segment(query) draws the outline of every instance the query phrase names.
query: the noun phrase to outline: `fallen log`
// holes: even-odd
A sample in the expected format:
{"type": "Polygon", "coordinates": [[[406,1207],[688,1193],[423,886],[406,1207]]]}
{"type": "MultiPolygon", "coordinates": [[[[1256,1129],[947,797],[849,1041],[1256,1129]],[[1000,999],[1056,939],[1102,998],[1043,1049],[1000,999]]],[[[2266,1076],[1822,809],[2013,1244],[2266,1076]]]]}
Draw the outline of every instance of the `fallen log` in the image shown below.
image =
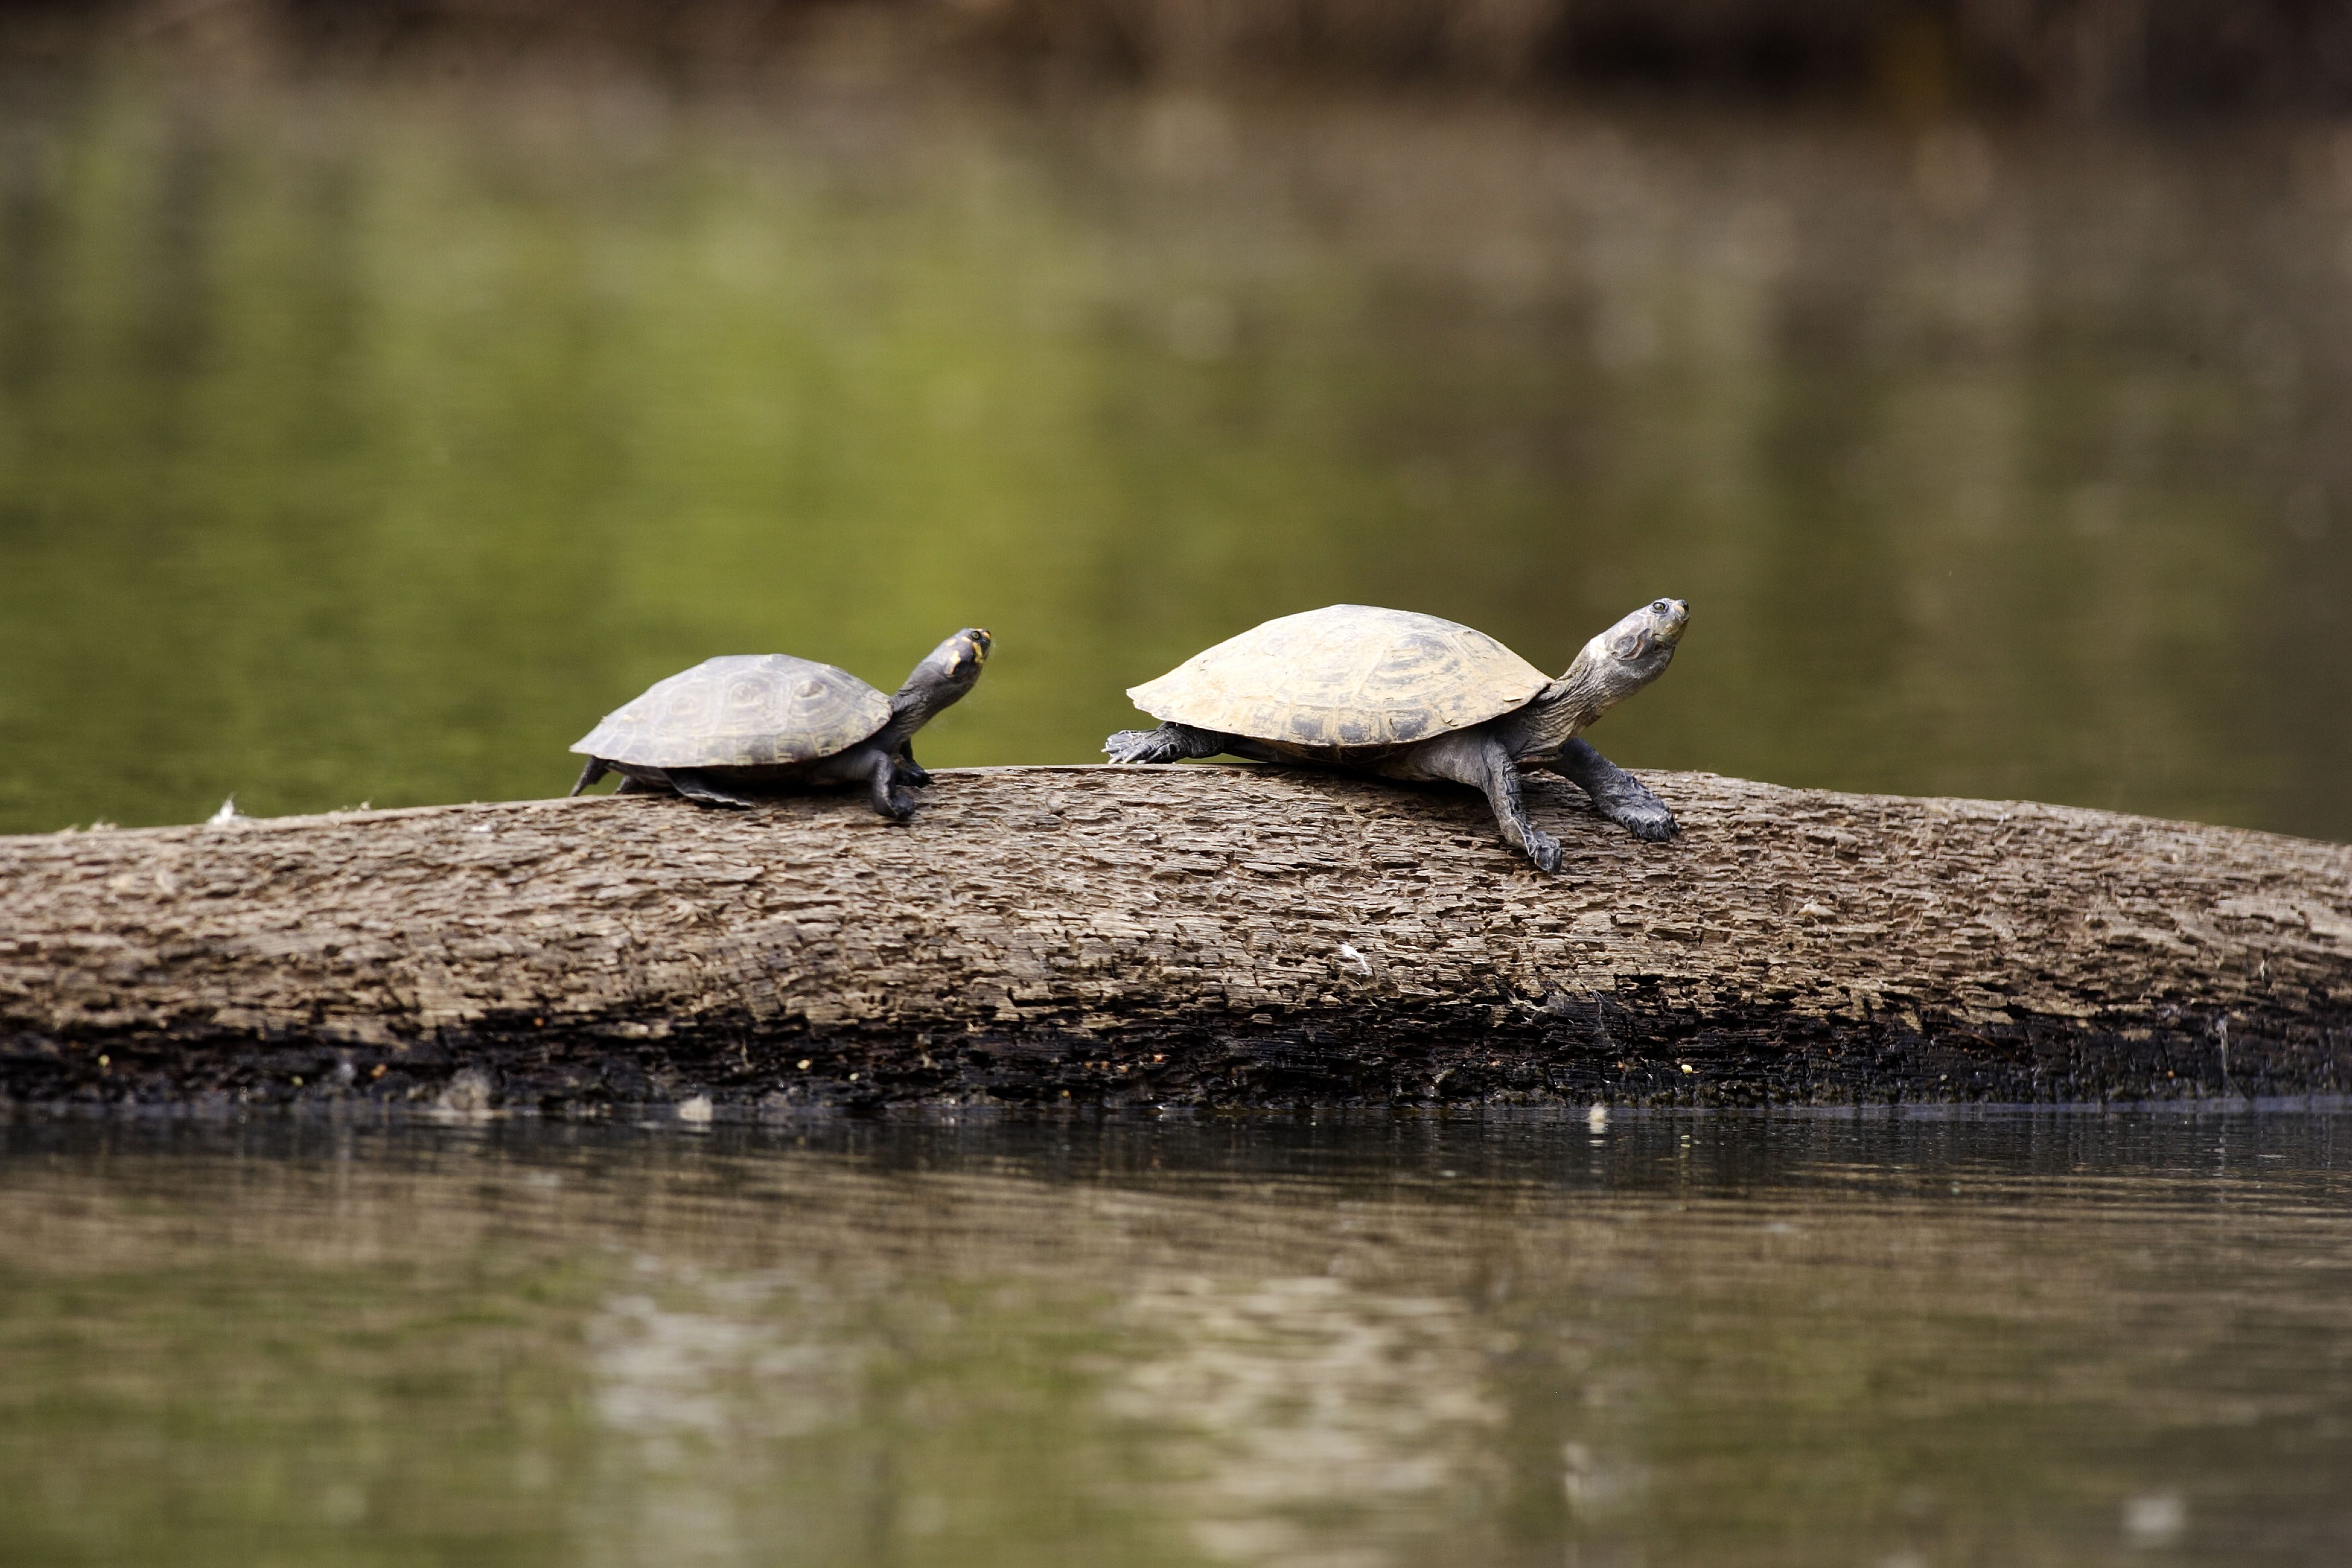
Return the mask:
{"type": "Polygon", "coordinates": [[[912,826],[891,826],[842,797],[804,797],[736,815],[647,796],[539,801],[0,839],[0,1095],[19,1104],[373,1100],[579,1112],[624,1104],[873,1110],[901,1104],[1087,1105],[2036,1101],[2340,1092],[2352,1087],[2352,847],[2066,807],[1807,792],[1687,773],[1646,775],[1685,828],[1672,843],[1645,845],[1593,816],[1571,786],[1537,783],[1530,807],[1569,847],[1565,874],[1548,879],[1500,844],[1478,797],[1268,767],[942,770],[912,826]]]}

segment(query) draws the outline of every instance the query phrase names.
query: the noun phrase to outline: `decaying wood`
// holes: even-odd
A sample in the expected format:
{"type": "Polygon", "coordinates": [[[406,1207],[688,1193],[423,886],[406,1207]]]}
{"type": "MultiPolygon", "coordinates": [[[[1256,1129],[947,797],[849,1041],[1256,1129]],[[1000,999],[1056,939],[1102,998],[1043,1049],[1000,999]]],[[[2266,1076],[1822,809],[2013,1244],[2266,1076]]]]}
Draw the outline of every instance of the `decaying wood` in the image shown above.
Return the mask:
{"type": "Polygon", "coordinates": [[[20,1103],[354,1099],[580,1111],[618,1103],[870,1109],[913,1102],[1002,1105],[2046,1100],[2325,1092],[2352,1089],[2352,847],[2053,806],[1801,792],[1699,774],[1648,774],[1685,827],[1673,843],[1647,845],[1593,817],[1568,785],[1537,784],[1531,807],[1568,845],[1567,874],[1546,879],[1500,845],[1478,797],[1267,768],[1013,768],[942,772],[912,826],[890,826],[844,797],[806,797],[738,815],[648,797],[534,802],[0,839],[0,1095],[20,1103]]]}

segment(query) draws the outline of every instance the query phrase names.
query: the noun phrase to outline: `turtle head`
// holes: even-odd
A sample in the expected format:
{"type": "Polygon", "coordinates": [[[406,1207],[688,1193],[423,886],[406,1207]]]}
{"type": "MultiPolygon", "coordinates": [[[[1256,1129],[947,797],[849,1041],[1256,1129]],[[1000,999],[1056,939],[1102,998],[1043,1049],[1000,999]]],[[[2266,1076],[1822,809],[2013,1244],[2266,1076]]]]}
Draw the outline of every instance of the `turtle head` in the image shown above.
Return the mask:
{"type": "Polygon", "coordinates": [[[1559,746],[1597,720],[1610,708],[1642,689],[1667,668],[1687,624],[1690,609],[1685,600],[1661,597],[1630,614],[1589,641],[1565,673],[1538,700],[1549,743],[1559,746]],[[1561,731],[1555,742],[1548,731],[1561,731]]]}
{"type": "Polygon", "coordinates": [[[934,679],[959,697],[966,693],[978,679],[993,645],[990,632],[982,628],[965,628],[944,639],[919,667],[916,675],[935,671],[934,679]]]}
{"type": "Polygon", "coordinates": [[[914,668],[892,700],[894,712],[893,728],[903,728],[906,735],[968,693],[976,683],[993,646],[990,632],[981,628],[963,628],[942,641],[914,668]]]}
{"type": "Polygon", "coordinates": [[[1587,646],[1603,654],[1608,661],[1622,668],[1621,678],[1631,680],[1626,696],[1664,671],[1673,656],[1689,618],[1687,601],[1662,597],[1623,617],[1587,646]]]}

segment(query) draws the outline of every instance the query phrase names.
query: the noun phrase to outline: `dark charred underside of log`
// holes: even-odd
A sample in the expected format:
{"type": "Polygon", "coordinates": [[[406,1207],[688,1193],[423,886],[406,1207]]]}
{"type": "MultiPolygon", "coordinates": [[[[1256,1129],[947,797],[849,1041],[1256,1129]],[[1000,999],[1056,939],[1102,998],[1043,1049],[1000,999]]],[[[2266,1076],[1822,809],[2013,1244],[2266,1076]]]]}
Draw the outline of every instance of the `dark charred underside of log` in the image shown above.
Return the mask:
{"type": "Polygon", "coordinates": [[[1271,1021],[1243,1034],[1149,1030],[1111,1043],[1038,1030],[936,1039],[777,1031],[755,1022],[703,1023],[652,1039],[514,1024],[443,1031],[436,1038],[385,1048],[195,1030],[81,1042],[20,1034],[0,1047],[0,1072],[11,1100],[36,1107],[176,1104],[225,1107],[327,1101],[589,1115],[694,1099],[764,1113],[825,1109],[871,1114],[898,1105],[1046,1110],[1192,1107],[1697,1106],[2124,1101],[2352,1093],[2352,1016],[2317,1026],[2306,1019],[2236,1017],[2224,1050],[2220,1013],[2181,1012],[2170,1027],[2084,1027],[2075,1020],[2028,1020],[2015,1026],[1906,1027],[1780,1017],[1679,1019],[1611,1004],[1554,1027],[1440,1024],[1375,1012],[1360,1030],[1271,1021]]]}
{"type": "Polygon", "coordinates": [[[22,1106],[229,1105],[345,1101],[583,1114],[662,1102],[773,1111],[930,1105],[1074,1108],[2080,1101],[2352,1092],[2352,847],[2059,807],[1808,793],[1694,774],[1648,775],[1686,828],[1672,844],[1643,845],[1592,816],[1568,786],[1537,786],[1535,809],[1570,847],[1567,874],[1546,879],[1502,848],[1476,797],[1272,769],[998,769],[942,773],[913,826],[888,826],[837,796],[729,815],[649,797],[532,803],[0,840],[0,1095],[22,1106]]]}

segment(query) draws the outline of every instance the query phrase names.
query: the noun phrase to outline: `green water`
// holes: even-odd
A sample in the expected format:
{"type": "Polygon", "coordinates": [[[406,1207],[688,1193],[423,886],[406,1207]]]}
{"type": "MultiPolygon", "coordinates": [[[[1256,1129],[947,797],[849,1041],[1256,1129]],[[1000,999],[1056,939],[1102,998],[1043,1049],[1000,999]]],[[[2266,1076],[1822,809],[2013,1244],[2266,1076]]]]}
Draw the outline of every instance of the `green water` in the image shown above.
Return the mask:
{"type": "Polygon", "coordinates": [[[569,783],[568,743],[645,683],[715,652],[786,650],[838,662],[887,687],[948,629],[989,625],[1001,650],[978,694],[933,726],[929,762],[1080,761],[1131,715],[1120,689],[1263,616],[1342,599],[1401,605],[1474,622],[1555,668],[1595,629],[1657,593],[1689,596],[1695,627],[1672,674],[1595,735],[1622,761],[1853,788],[2037,797],[2352,837],[2352,142],[2322,131],[2218,133],[2161,142],[1595,117],[1423,103],[1231,104],[1171,96],[1028,110],[845,88],[691,104],[619,86],[222,86],[121,71],[11,78],[0,122],[0,832],[194,820],[232,795],[251,814],[552,794],[569,783]]]}
{"type": "MultiPolygon", "coordinates": [[[[689,103],[617,85],[291,86],[58,71],[0,91],[0,832],[254,814],[554,794],[572,777],[567,743],[650,680],[718,651],[793,650],[891,684],[948,629],[989,625],[999,656],[922,746],[934,764],[1080,760],[1131,717],[1119,690],[1263,616],[1344,599],[1417,607],[1478,624],[1552,668],[1617,614],[1663,592],[1696,606],[1675,670],[1595,734],[1622,761],[1850,788],[2040,797],[2352,838],[2352,140],[2303,129],[2140,141],[1588,116],[1423,102],[1230,103],[1167,95],[1028,107],[835,87],[689,103]]],[[[0,1563],[36,1564],[582,1563],[1496,1565],[2305,1563],[2352,1558],[2352,1191],[2342,1115],[736,1126],[0,1124],[0,1563]]]]}
{"type": "Polygon", "coordinates": [[[2352,1554],[2352,1121],[2328,1113],[1867,1119],[1753,1117],[1327,1123],[845,1124],[680,1131],[533,1126],[21,1125],[0,1137],[0,1555],[11,1563],[1624,1564],[2319,1563],[2352,1554]]]}

